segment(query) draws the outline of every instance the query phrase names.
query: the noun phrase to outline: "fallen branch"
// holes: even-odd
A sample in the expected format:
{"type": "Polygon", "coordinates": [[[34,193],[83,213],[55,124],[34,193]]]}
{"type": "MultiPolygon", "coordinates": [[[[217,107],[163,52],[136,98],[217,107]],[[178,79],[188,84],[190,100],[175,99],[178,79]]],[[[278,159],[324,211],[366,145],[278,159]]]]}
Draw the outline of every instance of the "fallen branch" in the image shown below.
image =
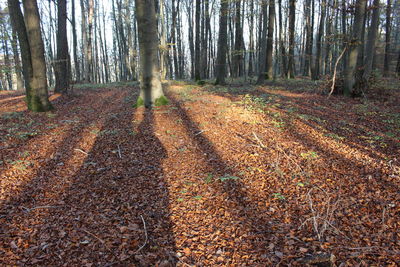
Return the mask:
{"type": "Polygon", "coordinates": [[[122,157],[120,147],[121,146],[117,145],[118,149],[118,153],[120,160],[122,157]]]}
{"type": "Polygon", "coordinates": [[[88,153],[80,149],[74,149],[77,151],[82,153],[86,155],[88,155],[88,153]]]}
{"type": "Polygon", "coordinates": [[[22,210],[23,209],[26,211],[24,212],[29,212],[33,210],[40,209],[56,208],[59,206],[39,206],[31,208],[27,208],[22,206],[22,210]]]}
{"type": "Polygon", "coordinates": [[[137,251],[133,254],[137,254],[140,251],[147,245],[148,239],[148,235],[146,225],[146,223],[142,215],[140,215],[141,218],[143,223],[145,234],[145,239],[144,244],[136,250],[137,251]]]}
{"type": "Polygon", "coordinates": [[[335,64],[334,71],[333,75],[332,84],[331,90],[328,96],[328,98],[331,96],[334,90],[335,86],[336,79],[337,67],[340,60],[343,56],[344,55],[346,50],[347,50],[347,45],[343,50],[339,57],[338,58],[335,64]]]}
{"type": "Polygon", "coordinates": [[[260,144],[261,148],[267,148],[265,146],[258,137],[255,133],[254,131],[253,134],[253,135],[258,142],[260,144]]]}

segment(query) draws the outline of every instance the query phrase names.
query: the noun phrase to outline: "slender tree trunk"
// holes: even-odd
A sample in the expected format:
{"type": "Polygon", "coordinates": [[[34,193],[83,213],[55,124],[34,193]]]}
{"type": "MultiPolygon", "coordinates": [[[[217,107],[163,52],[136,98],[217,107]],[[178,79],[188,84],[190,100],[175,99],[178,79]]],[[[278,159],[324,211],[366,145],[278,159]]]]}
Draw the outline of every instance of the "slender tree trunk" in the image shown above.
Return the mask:
{"type": "Polygon", "coordinates": [[[232,76],[234,77],[238,77],[242,76],[243,68],[243,47],[242,43],[243,37],[243,33],[241,23],[241,0],[235,0],[235,36],[234,51],[233,60],[232,58],[233,64],[233,71],[232,76]]]}
{"type": "Polygon", "coordinates": [[[261,3],[262,7],[262,16],[260,16],[260,26],[262,23],[262,32],[260,48],[259,64],[258,62],[259,68],[259,72],[257,82],[257,84],[261,84],[265,81],[266,71],[266,60],[265,62],[266,56],[266,50],[267,50],[266,46],[267,40],[266,40],[268,28],[267,24],[268,20],[268,15],[267,17],[268,11],[268,5],[267,0],[263,0],[261,3]]]}
{"type": "Polygon", "coordinates": [[[40,23],[40,18],[36,0],[24,0],[23,3],[26,29],[28,36],[32,66],[34,66],[32,73],[33,75],[31,81],[30,79],[31,95],[30,103],[28,106],[31,110],[36,112],[52,110],[52,106],[48,98],[48,93],[46,71],[46,65],[44,55],[44,46],[41,34],[40,23]]]}
{"type": "Polygon", "coordinates": [[[165,104],[166,100],[164,96],[160,77],[158,57],[158,44],[157,21],[155,11],[155,5],[154,0],[136,0],[136,17],[138,25],[138,33],[140,57],[140,68],[141,72],[140,77],[140,83],[141,89],[140,96],[137,103],[137,106],[144,105],[146,108],[150,108],[155,105],[165,104]]]}
{"type": "Polygon", "coordinates": [[[289,55],[288,70],[288,74],[291,79],[295,78],[295,62],[294,58],[295,38],[295,17],[296,9],[295,11],[296,5],[296,0],[289,0],[289,55]]]}
{"type": "Polygon", "coordinates": [[[216,68],[216,84],[225,84],[226,72],[226,67],[227,41],[227,24],[228,12],[229,0],[225,0],[227,1],[221,1],[220,8],[219,32],[218,43],[217,59],[216,68]]]}
{"type": "Polygon", "coordinates": [[[197,81],[201,79],[200,76],[201,59],[200,48],[200,41],[201,43],[200,34],[200,22],[201,4],[201,0],[196,0],[195,22],[195,70],[195,80],[197,81]]]}
{"type": "Polygon", "coordinates": [[[399,50],[398,57],[398,58],[396,70],[398,76],[400,76],[400,52],[399,50]]]}
{"type": "Polygon", "coordinates": [[[22,72],[21,63],[19,55],[18,47],[17,43],[18,43],[17,33],[14,27],[12,25],[12,46],[14,59],[15,69],[16,76],[17,88],[18,91],[23,90],[24,86],[24,82],[22,78],[22,72]]]}
{"type": "Polygon", "coordinates": [[[311,68],[312,48],[312,43],[311,38],[312,40],[312,35],[311,12],[311,0],[305,0],[305,19],[306,35],[305,54],[304,67],[303,76],[309,76],[311,73],[311,68]]]}
{"type": "Polygon", "coordinates": [[[73,55],[74,61],[75,75],[75,79],[76,81],[80,81],[81,76],[80,71],[80,66],[78,61],[77,50],[77,34],[76,27],[75,8],[75,0],[71,0],[71,21],[72,27],[73,47],[73,55]]]}
{"type": "Polygon", "coordinates": [[[344,84],[344,93],[347,97],[356,93],[355,86],[357,81],[356,78],[356,71],[357,61],[359,50],[359,43],[361,39],[362,32],[363,20],[365,13],[365,4],[367,0],[357,0],[355,6],[355,15],[353,25],[352,38],[351,38],[348,51],[349,51],[349,59],[348,64],[345,75],[344,84]]]}
{"type": "Polygon", "coordinates": [[[390,59],[391,31],[391,0],[387,0],[386,17],[386,24],[385,28],[386,32],[385,37],[385,48],[384,67],[384,76],[389,76],[390,64],[390,59]]]}
{"type": "Polygon", "coordinates": [[[164,0],[160,0],[159,3],[160,7],[159,8],[159,15],[161,27],[160,40],[160,58],[161,78],[163,80],[165,80],[167,75],[167,55],[168,51],[166,34],[166,30],[165,11],[164,9],[165,5],[164,0]]]}
{"type": "Polygon", "coordinates": [[[267,74],[266,78],[269,79],[273,79],[273,61],[272,57],[273,53],[273,42],[274,38],[273,36],[275,25],[274,26],[275,20],[275,0],[270,0],[269,3],[269,8],[268,27],[268,31],[266,53],[266,74],[267,74]]]}
{"type": "Polygon", "coordinates": [[[280,49],[280,53],[282,61],[281,68],[281,75],[283,78],[287,78],[287,63],[286,50],[284,42],[283,34],[283,30],[282,19],[283,21],[282,14],[282,0],[278,0],[278,4],[279,20],[279,37],[280,49]]]}
{"type": "MultiPolygon", "coordinates": [[[[254,17],[255,16],[252,15],[248,16],[249,22],[249,61],[248,74],[251,78],[252,77],[254,72],[253,68],[254,60],[254,17]]],[[[254,0],[250,0],[249,3],[249,13],[251,14],[255,14],[254,5],[254,0]]]]}
{"type": "Polygon", "coordinates": [[[68,70],[69,62],[68,48],[67,31],[67,24],[66,26],[67,18],[67,4],[66,0],[58,0],[57,5],[58,10],[57,37],[57,60],[54,65],[55,67],[55,72],[56,82],[54,91],[60,93],[65,93],[69,87],[69,68],[68,70]]]}
{"type": "Polygon", "coordinates": [[[321,14],[319,28],[316,43],[316,53],[314,67],[312,76],[313,80],[317,80],[320,78],[321,66],[321,62],[322,42],[322,38],[324,34],[324,26],[326,10],[326,0],[322,0],[321,3],[321,14]]]}
{"type": "Polygon", "coordinates": [[[380,0],[374,0],[372,9],[373,7],[372,19],[370,27],[369,26],[367,45],[366,50],[365,67],[363,75],[364,80],[368,80],[371,74],[374,55],[375,50],[378,31],[379,24],[380,8],[380,0]]]}

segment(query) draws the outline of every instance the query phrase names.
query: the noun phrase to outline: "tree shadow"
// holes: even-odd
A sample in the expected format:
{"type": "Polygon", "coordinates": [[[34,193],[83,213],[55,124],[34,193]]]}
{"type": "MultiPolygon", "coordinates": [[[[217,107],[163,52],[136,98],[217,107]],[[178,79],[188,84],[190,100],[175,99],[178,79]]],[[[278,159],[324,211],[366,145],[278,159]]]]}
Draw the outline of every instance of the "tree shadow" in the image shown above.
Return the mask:
{"type": "MultiPolygon", "coordinates": [[[[195,122],[190,117],[179,101],[171,94],[167,94],[174,108],[173,116],[175,120],[181,122],[186,134],[191,140],[196,153],[203,159],[201,163],[203,164],[198,171],[204,174],[207,173],[216,180],[208,185],[212,191],[209,202],[205,204],[205,209],[209,209],[207,216],[215,216],[215,221],[211,221],[212,224],[218,222],[217,232],[224,232],[224,236],[230,236],[229,240],[223,240],[219,239],[211,241],[210,245],[219,246],[220,242],[228,243],[222,248],[224,252],[229,252],[231,256],[229,260],[224,262],[232,264],[237,260],[236,256],[240,257],[254,264],[264,257],[263,263],[272,263],[273,255],[269,254],[268,247],[269,242],[273,239],[272,234],[277,230],[272,228],[279,223],[274,220],[268,221],[265,219],[269,216],[269,212],[256,201],[249,196],[245,184],[241,181],[240,172],[235,166],[232,166],[225,161],[210,139],[206,137],[195,122]],[[221,213],[220,208],[227,211],[230,214],[221,213]]],[[[284,244],[275,238],[279,247],[284,244]]],[[[192,264],[197,261],[193,258],[192,264]]]]}
{"type": "Polygon", "coordinates": [[[98,131],[88,150],[74,151],[72,144],[86,142],[82,136],[74,135],[73,140],[65,140],[61,145],[69,152],[60,158],[54,159],[38,172],[37,179],[11,201],[2,206],[17,206],[0,220],[4,221],[2,232],[6,233],[2,247],[5,253],[13,253],[4,258],[4,263],[46,265],[57,265],[61,262],[65,262],[69,265],[108,265],[123,266],[133,264],[139,266],[155,265],[163,261],[173,265],[175,261],[174,257],[175,245],[169,218],[168,190],[163,180],[163,173],[161,163],[166,154],[162,145],[153,132],[154,117],[152,111],[144,111],[143,118],[138,126],[134,120],[131,103],[120,103],[124,101],[120,96],[116,98],[109,98],[103,111],[97,111],[105,116],[105,122],[98,131]],[[62,159],[68,161],[55,174],[49,169],[62,159]],[[41,188],[39,195],[38,189],[30,190],[33,186],[41,188]],[[70,156],[74,153],[81,154],[77,157],[70,156]],[[43,179],[43,175],[48,175],[48,179],[43,179]]]}

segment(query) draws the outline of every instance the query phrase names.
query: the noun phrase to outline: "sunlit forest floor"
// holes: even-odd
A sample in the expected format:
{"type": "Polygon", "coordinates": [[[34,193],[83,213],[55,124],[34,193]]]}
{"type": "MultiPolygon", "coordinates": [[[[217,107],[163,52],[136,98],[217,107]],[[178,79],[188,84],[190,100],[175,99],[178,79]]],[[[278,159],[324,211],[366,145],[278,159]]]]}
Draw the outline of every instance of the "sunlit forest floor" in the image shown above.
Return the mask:
{"type": "Polygon", "coordinates": [[[34,114],[26,111],[22,93],[0,93],[0,265],[91,266],[266,266],[285,265],[304,266],[311,259],[329,257],[338,266],[395,266],[400,260],[400,90],[396,81],[383,80],[384,88],[357,99],[317,94],[321,85],[305,80],[274,81],[264,86],[236,85],[218,87],[208,84],[201,86],[185,82],[171,82],[165,86],[170,105],[147,110],[133,107],[138,95],[138,86],[133,84],[77,85],[70,96],[51,95],[54,112],[34,114]]]}

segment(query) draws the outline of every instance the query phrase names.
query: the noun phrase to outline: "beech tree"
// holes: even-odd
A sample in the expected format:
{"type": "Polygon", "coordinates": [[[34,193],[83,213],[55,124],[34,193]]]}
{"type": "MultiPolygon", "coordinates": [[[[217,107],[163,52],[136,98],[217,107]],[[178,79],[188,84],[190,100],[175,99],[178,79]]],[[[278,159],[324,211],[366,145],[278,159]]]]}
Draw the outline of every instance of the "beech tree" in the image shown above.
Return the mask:
{"type": "Polygon", "coordinates": [[[348,63],[346,71],[345,69],[344,86],[344,94],[348,96],[352,95],[356,92],[355,87],[360,78],[356,79],[356,71],[357,61],[359,50],[359,46],[362,34],[362,28],[363,20],[365,13],[365,6],[367,0],[356,0],[355,7],[355,15],[354,19],[351,39],[349,44],[348,53],[348,63]]]}
{"type": "Polygon", "coordinates": [[[226,70],[226,64],[227,42],[227,22],[228,10],[229,0],[222,0],[220,6],[220,18],[219,22],[220,28],[219,27],[218,48],[217,56],[216,71],[216,84],[225,84],[226,70]]]}
{"type": "Polygon", "coordinates": [[[160,75],[160,71],[158,57],[158,43],[157,20],[155,10],[155,5],[154,0],[136,0],[136,16],[138,27],[138,34],[140,58],[140,95],[137,101],[137,106],[141,106],[143,105],[147,108],[154,106],[162,105],[167,103],[167,100],[163,92],[160,75]]]}
{"type": "Polygon", "coordinates": [[[66,25],[67,21],[67,0],[58,0],[57,4],[58,12],[58,21],[57,26],[58,24],[57,37],[57,59],[55,63],[54,62],[55,74],[56,82],[54,92],[65,93],[69,86],[69,78],[70,74],[69,65],[70,67],[69,60],[68,50],[67,29],[66,25]]]}

